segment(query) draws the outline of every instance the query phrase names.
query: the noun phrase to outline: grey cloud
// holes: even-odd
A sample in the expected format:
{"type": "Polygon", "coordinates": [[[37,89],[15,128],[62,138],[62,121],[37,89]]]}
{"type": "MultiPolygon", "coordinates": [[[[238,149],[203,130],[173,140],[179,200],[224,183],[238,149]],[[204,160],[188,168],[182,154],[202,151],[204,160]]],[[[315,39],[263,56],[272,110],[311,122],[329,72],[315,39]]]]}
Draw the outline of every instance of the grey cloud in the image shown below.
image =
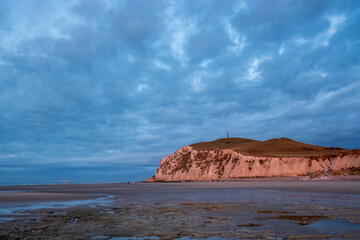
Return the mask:
{"type": "Polygon", "coordinates": [[[0,31],[3,31],[10,30],[10,26],[9,11],[8,3],[4,1],[3,1],[1,2],[0,3],[0,31]]]}
{"type": "Polygon", "coordinates": [[[207,30],[204,30],[189,39],[186,49],[194,64],[199,64],[201,61],[221,55],[223,55],[227,48],[230,43],[230,40],[223,28],[215,28],[207,30]]]}
{"type": "Polygon", "coordinates": [[[179,147],[198,141],[208,141],[224,136],[229,129],[231,136],[245,137],[263,140],[276,137],[288,137],[314,144],[352,148],[359,148],[359,73],[359,1],[245,1],[242,9],[235,8],[242,1],[184,1],[180,2],[152,1],[127,1],[111,5],[106,1],[49,2],[42,10],[36,1],[28,4],[30,15],[22,15],[22,8],[8,3],[9,13],[0,27],[16,39],[9,48],[9,43],[0,38],[0,164],[0,175],[14,182],[18,181],[14,175],[17,171],[23,173],[25,182],[41,173],[46,174],[37,181],[56,181],[74,177],[74,181],[85,181],[89,175],[94,176],[92,181],[113,181],[142,180],[150,176],[162,157],[173,152],[179,147]],[[344,16],[345,20],[328,39],[328,44],[316,44],[317,36],[326,32],[330,27],[329,16],[344,16]],[[240,51],[232,51],[233,42],[226,24],[230,23],[233,29],[246,43],[240,51]],[[22,23],[37,15],[33,28],[24,35],[22,23]],[[175,39],[179,45],[173,46],[175,39]]]}

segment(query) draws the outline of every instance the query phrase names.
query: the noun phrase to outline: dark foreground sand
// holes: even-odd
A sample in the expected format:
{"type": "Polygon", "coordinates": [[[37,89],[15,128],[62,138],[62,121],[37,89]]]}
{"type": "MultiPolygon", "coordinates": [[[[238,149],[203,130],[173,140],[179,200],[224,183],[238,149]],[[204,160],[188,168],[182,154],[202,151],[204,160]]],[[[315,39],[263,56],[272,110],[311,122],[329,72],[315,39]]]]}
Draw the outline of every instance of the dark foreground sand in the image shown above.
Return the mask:
{"type": "Polygon", "coordinates": [[[342,179],[337,178],[312,181],[297,181],[293,178],[263,179],[250,179],[234,182],[151,183],[111,184],[78,184],[21,186],[0,186],[0,239],[133,239],[137,237],[141,239],[310,239],[360,239],[360,178],[354,177],[342,179]]]}

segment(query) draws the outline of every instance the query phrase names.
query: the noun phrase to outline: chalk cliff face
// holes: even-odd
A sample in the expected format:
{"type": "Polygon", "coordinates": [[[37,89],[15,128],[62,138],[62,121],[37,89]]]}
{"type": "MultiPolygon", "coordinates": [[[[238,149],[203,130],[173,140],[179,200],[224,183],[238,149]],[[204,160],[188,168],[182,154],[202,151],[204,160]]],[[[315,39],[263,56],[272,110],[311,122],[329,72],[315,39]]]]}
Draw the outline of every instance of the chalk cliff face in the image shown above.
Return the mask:
{"type": "Polygon", "coordinates": [[[200,143],[187,146],[181,148],[173,154],[163,158],[157,171],[154,177],[147,180],[152,181],[198,181],[225,180],[248,177],[300,176],[342,175],[345,174],[349,175],[360,174],[360,150],[348,150],[337,148],[330,148],[300,143],[287,138],[273,139],[264,142],[248,139],[232,138],[230,139],[221,139],[208,143],[200,143]]]}

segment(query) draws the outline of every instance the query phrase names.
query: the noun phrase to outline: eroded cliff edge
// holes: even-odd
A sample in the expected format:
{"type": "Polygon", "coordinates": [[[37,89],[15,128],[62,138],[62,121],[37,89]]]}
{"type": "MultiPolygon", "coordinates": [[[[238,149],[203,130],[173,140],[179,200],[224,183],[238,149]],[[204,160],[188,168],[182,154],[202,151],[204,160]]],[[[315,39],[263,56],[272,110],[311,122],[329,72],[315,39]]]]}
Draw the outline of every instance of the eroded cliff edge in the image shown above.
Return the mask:
{"type": "Polygon", "coordinates": [[[285,138],[272,139],[267,141],[258,141],[249,139],[237,138],[231,138],[229,139],[221,139],[211,142],[203,142],[183,147],[174,153],[162,159],[161,163],[154,176],[146,181],[198,181],[227,180],[240,178],[255,177],[296,176],[356,175],[360,174],[360,149],[353,150],[349,150],[338,148],[330,148],[306,144],[285,138]]]}

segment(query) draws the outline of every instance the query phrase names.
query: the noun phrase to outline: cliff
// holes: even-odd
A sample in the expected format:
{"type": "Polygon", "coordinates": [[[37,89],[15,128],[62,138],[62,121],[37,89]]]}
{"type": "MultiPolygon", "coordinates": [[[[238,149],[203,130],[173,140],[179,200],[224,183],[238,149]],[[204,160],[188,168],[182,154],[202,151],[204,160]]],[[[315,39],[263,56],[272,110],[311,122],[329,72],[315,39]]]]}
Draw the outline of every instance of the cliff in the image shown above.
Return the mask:
{"type": "Polygon", "coordinates": [[[231,138],[227,139],[219,139],[212,142],[204,142],[190,145],[181,148],[173,154],[163,158],[154,176],[146,181],[196,181],[227,180],[239,178],[258,177],[293,176],[311,176],[334,175],[355,175],[360,174],[360,149],[354,150],[349,150],[338,148],[331,148],[307,144],[299,142],[286,138],[281,138],[264,141],[258,141],[250,139],[238,138],[231,138]]]}

